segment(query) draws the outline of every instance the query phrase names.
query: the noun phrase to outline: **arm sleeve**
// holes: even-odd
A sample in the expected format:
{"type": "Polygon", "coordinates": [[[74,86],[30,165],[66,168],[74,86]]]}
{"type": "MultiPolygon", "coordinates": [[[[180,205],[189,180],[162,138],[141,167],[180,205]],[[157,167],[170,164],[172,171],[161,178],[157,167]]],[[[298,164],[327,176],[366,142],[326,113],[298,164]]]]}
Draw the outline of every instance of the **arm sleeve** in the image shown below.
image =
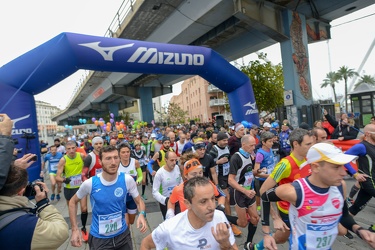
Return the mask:
{"type": "Polygon", "coordinates": [[[343,213],[343,214],[340,220],[340,222],[343,226],[349,230],[353,231],[352,228],[356,223],[354,219],[349,213],[347,205],[347,204],[344,200],[343,213]]]}
{"type": "MultiPolygon", "coordinates": [[[[361,143],[355,145],[346,151],[345,154],[355,155],[359,156],[363,156],[366,155],[366,147],[361,143]]],[[[344,165],[348,172],[352,175],[356,173],[357,171],[349,164],[351,163],[348,163],[344,165]]]]}
{"type": "Polygon", "coordinates": [[[137,183],[141,183],[143,179],[143,175],[142,170],[140,167],[136,169],[137,171],[137,175],[138,177],[136,181],[137,183]]]}
{"type": "Polygon", "coordinates": [[[147,167],[148,169],[150,174],[151,174],[155,171],[152,169],[152,165],[153,165],[155,161],[152,159],[148,162],[147,167]]]}
{"type": "Polygon", "coordinates": [[[9,170],[12,160],[14,145],[13,141],[12,141],[11,137],[5,136],[0,135],[0,157],[1,161],[0,172],[0,190],[1,190],[5,183],[8,175],[9,170]]]}

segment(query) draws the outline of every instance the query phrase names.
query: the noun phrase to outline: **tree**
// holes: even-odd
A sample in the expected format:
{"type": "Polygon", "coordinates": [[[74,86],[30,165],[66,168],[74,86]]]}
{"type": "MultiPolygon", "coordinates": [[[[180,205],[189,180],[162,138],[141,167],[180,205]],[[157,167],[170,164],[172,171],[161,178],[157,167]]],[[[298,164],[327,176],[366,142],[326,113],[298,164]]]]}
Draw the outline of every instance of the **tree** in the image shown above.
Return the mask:
{"type": "Polygon", "coordinates": [[[361,85],[361,84],[366,83],[370,85],[375,85],[375,78],[373,76],[369,75],[363,75],[355,85],[354,88],[355,89],[361,85]]]}
{"type": "Polygon", "coordinates": [[[347,87],[347,83],[348,79],[354,77],[354,76],[358,76],[358,74],[354,69],[350,69],[346,66],[341,66],[337,72],[340,80],[344,80],[345,86],[345,111],[348,112],[348,107],[347,98],[348,94],[347,91],[348,91],[347,87]]]}
{"type": "Polygon", "coordinates": [[[284,80],[283,75],[282,68],[281,64],[274,65],[269,61],[267,59],[267,54],[263,53],[260,53],[257,60],[251,62],[246,66],[241,66],[241,71],[247,75],[248,75],[251,80],[255,98],[259,111],[272,111],[276,108],[284,104],[284,100],[283,96],[284,90],[284,80]]]}
{"type": "Polygon", "coordinates": [[[167,110],[168,118],[167,116],[168,122],[168,123],[173,124],[184,124],[186,120],[188,113],[189,112],[185,111],[176,104],[170,102],[168,107],[167,110]]]}
{"type": "Polygon", "coordinates": [[[334,94],[334,100],[335,104],[337,101],[337,97],[335,87],[335,85],[338,81],[340,77],[339,77],[338,73],[333,71],[326,74],[326,78],[324,79],[322,84],[321,85],[322,88],[324,88],[328,86],[331,86],[333,90],[334,94]]]}

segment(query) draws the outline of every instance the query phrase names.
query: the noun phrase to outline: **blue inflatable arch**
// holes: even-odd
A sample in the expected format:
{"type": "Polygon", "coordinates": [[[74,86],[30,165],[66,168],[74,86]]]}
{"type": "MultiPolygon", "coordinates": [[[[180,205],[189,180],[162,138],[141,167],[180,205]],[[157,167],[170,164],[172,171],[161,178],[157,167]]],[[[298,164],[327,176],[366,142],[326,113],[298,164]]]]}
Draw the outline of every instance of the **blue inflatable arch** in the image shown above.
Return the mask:
{"type": "MultiPolygon", "coordinates": [[[[34,95],[44,91],[80,69],[85,69],[97,71],[120,72],[155,74],[199,75],[223,91],[227,93],[234,122],[249,121],[258,125],[258,113],[252,88],[249,78],[210,48],[194,46],[166,44],[114,38],[101,37],[70,33],[62,33],[47,42],[24,54],[0,68],[0,113],[6,113],[14,120],[13,135],[20,143],[19,147],[23,147],[25,151],[39,154],[39,144],[38,135],[35,139],[27,140],[20,138],[23,132],[37,132],[37,120],[34,95]]],[[[40,159],[38,162],[29,168],[30,180],[39,178],[40,159]]]]}

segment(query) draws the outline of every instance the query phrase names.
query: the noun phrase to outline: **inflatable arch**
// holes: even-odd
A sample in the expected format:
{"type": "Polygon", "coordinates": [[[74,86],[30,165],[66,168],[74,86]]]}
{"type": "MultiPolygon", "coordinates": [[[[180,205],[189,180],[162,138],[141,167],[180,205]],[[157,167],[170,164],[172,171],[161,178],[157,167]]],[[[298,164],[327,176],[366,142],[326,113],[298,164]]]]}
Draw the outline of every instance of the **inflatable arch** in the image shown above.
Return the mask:
{"type": "MultiPolygon", "coordinates": [[[[24,153],[34,153],[39,154],[39,140],[36,132],[36,138],[32,139],[21,138],[23,132],[33,133],[37,131],[37,121],[34,95],[44,91],[80,69],[85,69],[97,71],[120,72],[155,74],[199,75],[223,91],[227,93],[234,122],[249,121],[258,125],[258,113],[252,88],[249,78],[214,51],[208,48],[195,46],[167,44],[112,38],[92,36],[72,33],[62,33],[52,39],[15,59],[0,68],[0,113],[6,113],[14,120],[13,135],[20,143],[19,147],[24,148],[24,153]]],[[[38,162],[29,168],[30,180],[38,179],[39,175],[40,159],[38,162]]]]}

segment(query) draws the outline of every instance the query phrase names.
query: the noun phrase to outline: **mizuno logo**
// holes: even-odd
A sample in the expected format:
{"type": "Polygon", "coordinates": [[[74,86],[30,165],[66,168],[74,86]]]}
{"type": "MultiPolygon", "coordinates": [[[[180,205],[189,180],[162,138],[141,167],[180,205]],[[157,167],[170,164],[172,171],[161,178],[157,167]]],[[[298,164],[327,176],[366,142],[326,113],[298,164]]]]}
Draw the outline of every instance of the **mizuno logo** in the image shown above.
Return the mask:
{"type": "Polygon", "coordinates": [[[243,105],[246,107],[250,107],[251,108],[247,110],[245,114],[246,115],[258,113],[258,109],[256,108],[256,104],[255,102],[251,103],[253,102],[249,102],[243,105]]]}
{"type": "Polygon", "coordinates": [[[135,44],[134,43],[117,46],[109,47],[100,47],[99,44],[101,42],[95,42],[91,43],[79,44],[78,45],[87,47],[92,49],[96,51],[103,56],[104,60],[109,61],[113,61],[113,54],[118,50],[131,47],[135,44]]]}
{"type": "Polygon", "coordinates": [[[248,102],[250,103],[247,103],[243,106],[247,106],[252,108],[253,109],[257,108],[256,107],[256,103],[254,102],[255,103],[248,102]]]}
{"type": "Polygon", "coordinates": [[[12,119],[13,123],[13,129],[15,129],[15,126],[17,122],[28,118],[30,117],[30,114],[16,119],[12,119]]]}
{"type": "Polygon", "coordinates": [[[173,65],[189,65],[200,66],[204,65],[204,54],[179,53],[167,52],[158,52],[157,48],[153,48],[139,47],[128,60],[128,62],[135,63],[133,62],[140,63],[156,64],[173,65]]]}

